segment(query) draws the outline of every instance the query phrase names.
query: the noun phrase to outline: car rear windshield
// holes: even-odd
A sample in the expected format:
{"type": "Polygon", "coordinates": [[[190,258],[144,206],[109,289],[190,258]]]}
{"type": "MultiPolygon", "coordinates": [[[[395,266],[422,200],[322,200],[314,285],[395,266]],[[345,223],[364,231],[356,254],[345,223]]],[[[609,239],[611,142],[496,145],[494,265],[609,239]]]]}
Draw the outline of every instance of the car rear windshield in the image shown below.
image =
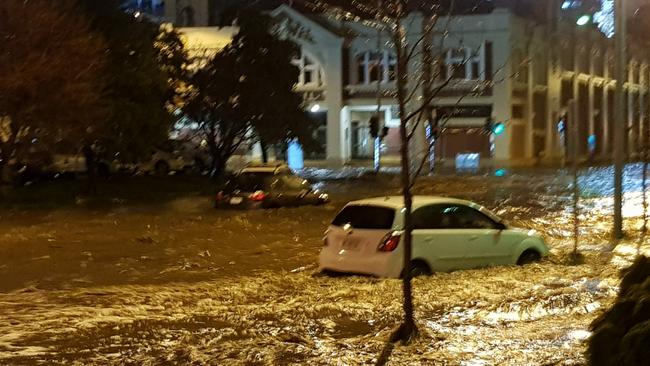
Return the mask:
{"type": "Polygon", "coordinates": [[[343,226],[349,223],[353,228],[366,229],[390,229],[393,224],[395,213],[394,209],[386,207],[363,205],[351,205],[345,207],[335,218],[331,224],[335,226],[343,226]]]}

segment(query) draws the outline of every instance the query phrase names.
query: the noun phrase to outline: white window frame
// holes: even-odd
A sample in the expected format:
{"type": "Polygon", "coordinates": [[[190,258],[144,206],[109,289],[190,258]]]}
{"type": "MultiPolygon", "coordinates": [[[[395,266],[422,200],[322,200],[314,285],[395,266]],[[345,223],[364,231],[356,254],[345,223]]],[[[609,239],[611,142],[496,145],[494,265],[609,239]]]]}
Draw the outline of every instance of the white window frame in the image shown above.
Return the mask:
{"type": "Polygon", "coordinates": [[[357,75],[357,84],[367,85],[377,83],[377,81],[371,81],[371,68],[370,66],[375,64],[377,60],[371,59],[371,54],[381,54],[381,59],[379,64],[381,75],[381,79],[380,83],[384,84],[396,81],[396,75],[397,59],[395,54],[388,50],[383,50],[379,51],[375,50],[369,50],[357,54],[355,58],[355,63],[358,74],[359,66],[363,66],[363,75],[357,75]],[[395,71],[392,78],[390,71],[391,65],[395,71]]]}
{"type": "Polygon", "coordinates": [[[461,47],[453,49],[449,49],[446,53],[445,64],[447,71],[447,75],[453,79],[456,80],[484,81],[486,76],[485,73],[485,46],[481,45],[478,50],[468,47],[461,47]],[[454,66],[464,64],[465,70],[465,78],[454,78],[454,66]],[[474,63],[478,63],[478,73],[477,78],[472,78],[472,71],[474,63]],[[458,51],[462,50],[463,57],[455,56],[453,51],[458,51]]]}
{"type": "Polygon", "coordinates": [[[290,62],[294,65],[299,68],[299,76],[298,81],[296,85],[300,87],[323,87],[325,84],[325,80],[324,71],[320,63],[317,62],[315,57],[303,51],[301,53],[301,57],[293,60],[290,62]],[[306,73],[312,72],[312,79],[309,83],[305,82],[306,78],[306,73]],[[307,63],[308,60],[312,62],[307,63]]]}

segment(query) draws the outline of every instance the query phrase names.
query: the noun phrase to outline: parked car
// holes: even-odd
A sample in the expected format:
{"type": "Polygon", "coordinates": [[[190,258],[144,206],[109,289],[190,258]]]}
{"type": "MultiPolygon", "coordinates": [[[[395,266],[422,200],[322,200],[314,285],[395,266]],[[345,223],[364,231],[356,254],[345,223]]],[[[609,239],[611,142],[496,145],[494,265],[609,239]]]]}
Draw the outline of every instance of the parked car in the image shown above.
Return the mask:
{"type": "MultiPolygon", "coordinates": [[[[497,265],[526,264],[537,261],[548,254],[549,250],[543,238],[533,231],[511,228],[489,210],[473,202],[449,198],[426,196],[415,196],[413,202],[413,218],[411,275],[429,274],[435,271],[443,272],[497,265]]],[[[321,270],[375,275],[379,277],[397,278],[405,275],[403,263],[403,231],[404,221],[402,196],[392,196],[367,199],[348,203],[336,216],[326,232],[319,258],[319,266],[321,270]]]]}
{"type": "Polygon", "coordinates": [[[307,180],[292,174],[288,167],[283,165],[272,167],[265,166],[249,167],[244,169],[228,181],[223,190],[218,193],[215,202],[215,208],[253,209],[260,208],[277,208],[281,207],[323,204],[329,202],[329,196],[325,193],[313,188],[307,180]]]}
{"type": "Polygon", "coordinates": [[[37,181],[50,179],[51,174],[48,172],[47,167],[51,165],[53,160],[52,155],[44,151],[33,149],[31,149],[24,154],[23,154],[19,160],[13,158],[9,160],[7,165],[4,179],[8,180],[14,184],[21,185],[35,182],[37,181]]]}
{"type": "MultiPolygon", "coordinates": [[[[46,169],[51,172],[61,174],[67,173],[74,174],[86,173],[87,170],[86,159],[82,154],[54,154],[52,163],[46,169]]],[[[108,159],[100,157],[96,157],[96,173],[100,176],[105,177],[122,170],[127,170],[125,165],[120,163],[116,160],[111,161],[108,159]]]]}
{"type": "Polygon", "coordinates": [[[271,164],[267,164],[263,163],[259,164],[256,164],[248,164],[237,173],[239,174],[254,173],[262,175],[278,175],[283,174],[288,175],[292,175],[293,173],[289,167],[289,166],[283,163],[271,164]]]}
{"type": "Polygon", "coordinates": [[[162,175],[167,175],[171,172],[184,172],[188,171],[203,172],[208,166],[209,158],[208,153],[205,148],[193,143],[180,140],[168,140],[159,145],[152,151],[151,158],[139,166],[140,171],[162,175]]]}

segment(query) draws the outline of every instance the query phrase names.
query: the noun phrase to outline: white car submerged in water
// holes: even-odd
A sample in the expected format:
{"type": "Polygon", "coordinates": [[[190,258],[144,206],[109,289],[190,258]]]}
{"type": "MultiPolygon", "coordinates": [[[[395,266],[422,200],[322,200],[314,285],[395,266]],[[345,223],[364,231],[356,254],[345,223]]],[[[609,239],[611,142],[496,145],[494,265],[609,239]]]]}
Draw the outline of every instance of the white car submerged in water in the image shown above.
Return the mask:
{"type": "MultiPolygon", "coordinates": [[[[467,201],[449,198],[426,196],[415,196],[413,200],[413,233],[411,275],[425,274],[498,265],[526,264],[537,261],[550,253],[542,237],[531,230],[525,230],[508,227],[501,219],[480,205],[467,201]]],[[[319,257],[319,269],[326,271],[367,274],[383,277],[397,278],[403,276],[403,198],[399,196],[364,199],[348,203],[338,214],[326,231],[323,248],[319,257]]]]}

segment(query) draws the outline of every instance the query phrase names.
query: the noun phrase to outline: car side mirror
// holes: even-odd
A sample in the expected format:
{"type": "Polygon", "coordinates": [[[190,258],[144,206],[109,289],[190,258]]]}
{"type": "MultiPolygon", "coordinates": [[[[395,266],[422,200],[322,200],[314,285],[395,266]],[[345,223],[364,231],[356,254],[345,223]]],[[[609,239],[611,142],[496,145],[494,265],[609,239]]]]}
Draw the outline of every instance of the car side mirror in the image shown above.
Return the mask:
{"type": "Polygon", "coordinates": [[[500,222],[498,222],[497,224],[496,222],[495,228],[500,231],[508,229],[507,228],[507,227],[504,223],[500,222]]]}

